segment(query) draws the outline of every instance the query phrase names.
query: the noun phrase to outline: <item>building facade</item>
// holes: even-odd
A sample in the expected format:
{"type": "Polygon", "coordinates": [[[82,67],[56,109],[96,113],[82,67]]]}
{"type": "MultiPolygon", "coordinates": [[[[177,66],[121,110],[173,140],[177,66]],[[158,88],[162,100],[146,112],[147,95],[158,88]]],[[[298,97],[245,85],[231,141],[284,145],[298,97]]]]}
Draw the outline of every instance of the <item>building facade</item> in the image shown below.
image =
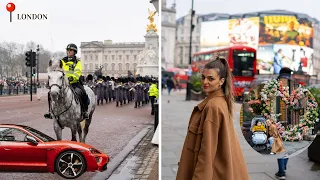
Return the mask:
{"type": "Polygon", "coordinates": [[[142,52],[145,47],[145,42],[119,43],[114,43],[110,40],[106,40],[103,42],[99,41],[85,42],[81,42],[81,60],[83,67],[83,74],[85,75],[92,74],[100,68],[102,68],[102,72],[104,76],[112,76],[116,77],[123,76],[127,76],[129,70],[133,75],[136,71],[136,68],[138,64],[138,56],[140,52],[142,52]]]}
{"type": "MultiPolygon", "coordinates": [[[[189,56],[190,38],[191,18],[191,11],[189,11],[189,14],[177,20],[176,40],[175,57],[175,67],[183,68],[187,68],[189,63],[189,56]]],[[[199,51],[200,41],[200,30],[201,22],[197,21],[199,20],[199,15],[195,14],[193,21],[193,23],[195,27],[192,33],[192,54],[198,51],[199,51]]]]}
{"type": "Polygon", "coordinates": [[[172,68],[174,67],[175,51],[175,46],[176,26],[176,14],[175,3],[173,4],[171,8],[167,8],[167,5],[166,0],[162,0],[162,10],[161,8],[162,13],[161,32],[161,43],[162,41],[161,48],[161,63],[163,68],[165,69],[172,68]]]}
{"type": "Polygon", "coordinates": [[[311,78],[312,80],[312,84],[319,84],[320,82],[320,27],[319,25],[315,25],[317,26],[314,26],[314,30],[313,47],[314,51],[313,56],[313,77],[311,78]]]}

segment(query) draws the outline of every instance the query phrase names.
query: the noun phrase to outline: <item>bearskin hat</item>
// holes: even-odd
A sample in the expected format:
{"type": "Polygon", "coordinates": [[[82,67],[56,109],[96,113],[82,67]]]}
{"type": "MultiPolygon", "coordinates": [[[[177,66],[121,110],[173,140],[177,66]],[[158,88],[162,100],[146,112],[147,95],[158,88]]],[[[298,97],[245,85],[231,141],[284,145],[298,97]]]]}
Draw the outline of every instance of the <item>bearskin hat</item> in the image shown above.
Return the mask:
{"type": "Polygon", "coordinates": [[[92,82],[93,78],[93,75],[89,74],[87,77],[88,82],[90,79],[92,82]]]}

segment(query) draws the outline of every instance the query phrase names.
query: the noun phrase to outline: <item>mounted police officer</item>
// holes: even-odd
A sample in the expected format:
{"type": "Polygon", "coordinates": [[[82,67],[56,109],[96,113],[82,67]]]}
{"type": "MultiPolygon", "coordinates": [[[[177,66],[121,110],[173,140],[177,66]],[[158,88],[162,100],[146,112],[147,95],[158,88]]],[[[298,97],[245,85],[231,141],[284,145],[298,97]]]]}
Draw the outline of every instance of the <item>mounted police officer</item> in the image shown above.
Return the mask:
{"type": "MultiPolygon", "coordinates": [[[[76,56],[78,50],[76,45],[74,44],[68,44],[66,49],[67,51],[67,56],[62,59],[61,61],[63,70],[65,71],[66,75],[68,78],[69,82],[71,85],[75,90],[80,97],[82,110],[84,119],[88,119],[89,117],[87,110],[88,112],[88,97],[84,88],[83,85],[80,80],[80,76],[82,75],[82,66],[80,61],[76,56]],[[77,92],[80,90],[82,92],[77,92]]],[[[50,111],[51,106],[50,105],[50,96],[48,96],[49,104],[49,113],[45,114],[45,118],[52,118],[50,111]]]]}

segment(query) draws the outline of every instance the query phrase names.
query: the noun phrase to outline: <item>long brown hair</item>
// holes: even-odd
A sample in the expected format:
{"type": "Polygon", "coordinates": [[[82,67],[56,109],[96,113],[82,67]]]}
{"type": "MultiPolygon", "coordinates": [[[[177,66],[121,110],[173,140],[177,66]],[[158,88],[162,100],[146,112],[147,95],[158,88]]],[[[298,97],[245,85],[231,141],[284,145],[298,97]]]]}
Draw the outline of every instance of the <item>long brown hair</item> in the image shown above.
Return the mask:
{"type": "Polygon", "coordinates": [[[206,69],[217,69],[221,80],[223,77],[225,80],[221,88],[222,88],[225,95],[225,97],[228,107],[229,115],[231,119],[233,119],[233,115],[234,99],[233,89],[232,82],[232,75],[229,66],[228,62],[225,59],[217,57],[217,59],[208,63],[203,67],[206,69]]]}

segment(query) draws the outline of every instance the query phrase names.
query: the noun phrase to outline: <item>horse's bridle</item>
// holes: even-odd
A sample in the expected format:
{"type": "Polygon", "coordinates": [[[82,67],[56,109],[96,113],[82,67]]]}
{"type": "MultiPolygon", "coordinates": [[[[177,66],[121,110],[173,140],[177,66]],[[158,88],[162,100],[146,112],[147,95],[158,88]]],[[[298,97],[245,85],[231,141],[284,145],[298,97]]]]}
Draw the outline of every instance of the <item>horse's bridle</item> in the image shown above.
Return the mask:
{"type": "MultiPolygon", "coordinates": [[[[60,91],[62,88],[63,87],[57,84],[53,84],[49,86],[50,88],[50,92],[51,90],[51,89],[53,86],[57,86],[59,89],[60,91]]],[[[65,80],[64,81],[65,73],[62,71],[58,71],[60,72],[63,74],[62,78],[63,76],[62,80],[62,84],[66,83],[64,82],[65,80]]],[[[63,88],[63,90],[64,90],[64,89],[63,88]]]]}
{"type": "MultiPolygon", "coordinates": [[[[62,78],[63,76],[62,81],[62,86],[61,86],[57,84],[53,84],[49,86],[50,88],[50,92],[51,90],[51,89],[53,86],[57,86],[61,92],[61,89],[63,93],[65,90],[69,85],[66,85],[66,86],[64,89],[63,86],[65,83],[65,73],[63,71],[57,70],[55,70],[60,72],[63,74],[62,78]]],[[[61,126],[59,122],[59,118],[60,120],[59,116],[67,111],[71,108],[73,99],[74,99],[74,95],[72,92],[72,99],[69,106],[62,112],[57,115],[56,116],[51,108],[51,110],[54,116],[58,118],[58,121],[60,128],[61,126]]]]}

